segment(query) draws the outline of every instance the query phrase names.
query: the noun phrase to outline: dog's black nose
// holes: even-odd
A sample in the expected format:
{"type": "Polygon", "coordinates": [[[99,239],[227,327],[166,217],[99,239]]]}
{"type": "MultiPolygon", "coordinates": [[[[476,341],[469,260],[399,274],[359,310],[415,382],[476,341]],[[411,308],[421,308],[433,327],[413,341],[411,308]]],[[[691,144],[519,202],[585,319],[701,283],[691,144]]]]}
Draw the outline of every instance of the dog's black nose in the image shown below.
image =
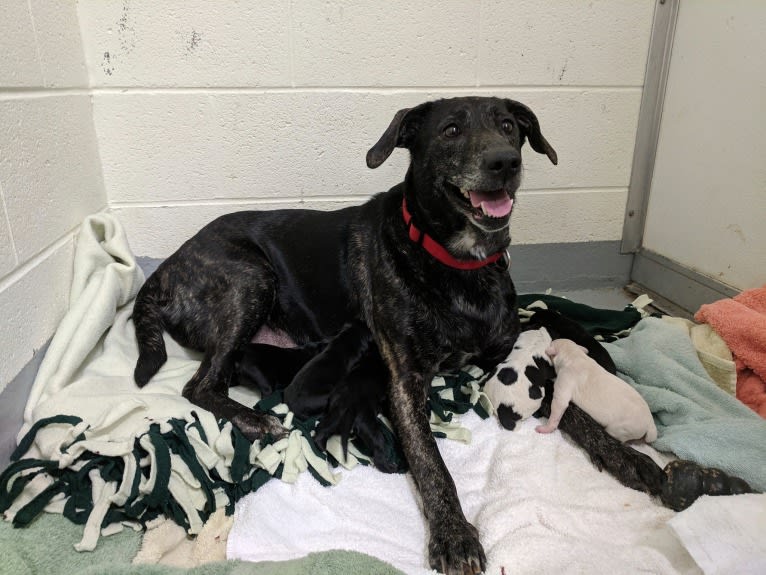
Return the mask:
{"type": "Polygon", "coordinates": [[[512,149],[503,148],[501,149],[492,149],[484,152],[482,158],[482,167],[487,171],[499,175],[514,175],[521,169],[521,157],[519,152],[512,149]]]}

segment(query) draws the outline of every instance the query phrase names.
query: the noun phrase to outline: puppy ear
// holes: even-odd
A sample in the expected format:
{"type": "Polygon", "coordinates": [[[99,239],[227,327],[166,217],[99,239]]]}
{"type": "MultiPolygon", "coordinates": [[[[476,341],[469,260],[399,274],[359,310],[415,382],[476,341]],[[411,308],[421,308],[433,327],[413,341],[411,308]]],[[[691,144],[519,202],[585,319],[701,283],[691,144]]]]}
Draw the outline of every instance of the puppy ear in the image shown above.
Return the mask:
{"type": "Polygon", "coordinates": [[[546,350],[546,352],[545,352],[548,356],[552,358],[553,357],[557,354],[557,351],[554,345],[550,345],[546,350]]]}
{"type": "Polygon", "coordinates": [[[406,108],[398,111],[385,131],[376,144],[367,152],[366,161],[368,167],[374,169],[383,164],[393,151],[395,147],[409,148],[420,125],[420,120],[424,112],[432,105],[428,102],[413,108],[406,108]]]}
{"type": "Polygon", "coordinates": [[[583,346],[579,345],[577,346],[587,355],[589,355],[589,350],[583,346]]]}
{"type": "Polygon", "coordinates": [[[557,153],[542,135],[537,117],[530,108],[519,102],[507,98],[505,101],[510,111],[512,112],[522,128],[522,143],[523,145],[525,135],[529,140],[530,144],[536,152],[546,155],[555,166],[558,162],[557,153]]]}

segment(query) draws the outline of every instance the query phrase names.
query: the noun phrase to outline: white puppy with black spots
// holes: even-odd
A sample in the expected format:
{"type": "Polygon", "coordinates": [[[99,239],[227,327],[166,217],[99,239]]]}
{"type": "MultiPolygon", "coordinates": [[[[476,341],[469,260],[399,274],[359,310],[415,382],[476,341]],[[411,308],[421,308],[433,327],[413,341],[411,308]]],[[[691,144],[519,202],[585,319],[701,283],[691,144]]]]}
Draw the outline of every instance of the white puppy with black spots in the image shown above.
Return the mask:
{"type": "Polygon", "coordinates": [[[551,362],[545,352],[553,340],[545,328],[540,329],[525,331],[520,334],[509,356],[499,364],[484,386],[484,391],[492,403],[499,421],[505,429],[513,430],[518,422],[531,416],[540,408],[545,393],[544,386],[545,380],[553,377],[554,373],[551,362]]]}
{"type": "Polygon", "coordinates": [[[553,341],[546,351],[547,355],[552,359],[556,372],[556,376],[550,416],[547,424],[539,426],[535,429],[541,433],[550,433],[556,429],[571,400],[603,426],[610,435],[623,442],[643,439],[647,442],[653,442],[657,437],[657,430],[649,406],[639,393],[627,383],[604,369],[588,355],[587,349],[568,339],[558,339],[553,341]]]}

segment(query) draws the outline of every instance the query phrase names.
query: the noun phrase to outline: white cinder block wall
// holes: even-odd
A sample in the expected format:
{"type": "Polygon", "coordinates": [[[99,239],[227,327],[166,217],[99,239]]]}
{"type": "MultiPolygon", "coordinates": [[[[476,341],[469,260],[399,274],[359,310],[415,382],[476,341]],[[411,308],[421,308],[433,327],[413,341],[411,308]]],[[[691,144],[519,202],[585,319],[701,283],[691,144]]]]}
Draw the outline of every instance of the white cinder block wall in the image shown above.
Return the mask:
{"type": "Polygon", "coordinates": [[[560,154],[558,168],[528,149],[525,182],[514,217],[513,232],[515,244],[619,240],[621,230],[653,12],[653,0],[540,0],[303,0],[220,2],[205,0],[128,1],[80,0],[78,7],[85,55],[93,93],[93,111],[109,205],[126,227],[136,255],[165,257],[214,216],[238,209],[305,206],[331,208],[357,202],[400,181],[408,159],[401,149],[377,171],[367,169],[363,158],[398,109],[440,96],[480,94],[514,97],[536,110],[546,136],[560,154]]]}
{"type": "Polygon", "coordinates": [[[253,207],[308,206],[327,209],[359,202],[401,180],[407,163],[406,151],[399,150],[377,171],[367,169],[363,158],[398,109],[435,97],[476,94],[510,97],[526,102],[538,113],[545,134],[560,154],[558,168],[527,149],[525,181],[512,224],[515,245],[620,239],[654,0],[470,0],[309,0],[255,1],[152,0],[4,0],[0,20],[0,344],[0,392],[52,334],[67,305],[75,231],[84,216],[110,206],[126,226],[134,252],[139,256],[165,257],[201,226],[220,213],[253,207]]]}
{"type": "Polygon", "coordinates": [[[0,10],[0,327],[0,392],[51,336],[67,307],[73,252],[73,236],[83,217],[106,207],[106,201],[95,133],[85,64],[75,3],[52,0],[3,0],[0,10]]]}

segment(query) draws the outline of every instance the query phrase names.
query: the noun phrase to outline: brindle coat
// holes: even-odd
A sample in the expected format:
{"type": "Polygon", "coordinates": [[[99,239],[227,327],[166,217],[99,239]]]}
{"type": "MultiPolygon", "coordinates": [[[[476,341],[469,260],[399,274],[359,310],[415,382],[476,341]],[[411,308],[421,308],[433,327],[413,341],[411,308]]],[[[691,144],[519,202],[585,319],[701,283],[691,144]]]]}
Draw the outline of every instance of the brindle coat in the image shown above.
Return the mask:
{"type": "MultiPolygon", "coordinates": [[[[134,319],[140,354],[135,371],[136,384],[144,386],[167,359],[161,333],[165,330],[182,345],[204,352],[202,365],[183,390],[185,398],[233,422],[251,439],[283,432],[276,420],[232,401],[226,393],[239,351],[263,325],[284,332],[300,344],[330,338],[348,321],[359,319],[368,324],[389,372],[391,417],[421,498],[430,534],[428,553],[430,565],[448,574],[475,573],[485,568],[485,557],[476,529],[465,519],[452,479],[437,449],[424,408],[427,387],[437,370],[450,370],[470,362],[489,369],[507,356],[519,332],[515,290],[507,269],[497,263],[469,271],[446,267],[409,238],[401,207],[404,198],[415,225],[460,260],[476,260],[506,249],[510,243],[508,198],[513,200],[521,179],[521,148],[527,139],[533,149],[557,163],[556,153],[543,136],[532,110],[514,100],[470,97],[429,102],[397,113],[387,130],[366,156],[371,169],[383,163],[396,146],[409,149],[412,158],[404,182],[358,206],[330,212],[295,210],[232,213],[214,220],[169,257],[146,282],[135,300],[134,319]],[[479,198],[506,205],[492,216],[476,205],[479,198]]],[[[602,428],[573,405],[560,424],[586,447],[593,458],[631,486],[659,494],[664,474],[646,457],[611,443],[602,428]]]]}

